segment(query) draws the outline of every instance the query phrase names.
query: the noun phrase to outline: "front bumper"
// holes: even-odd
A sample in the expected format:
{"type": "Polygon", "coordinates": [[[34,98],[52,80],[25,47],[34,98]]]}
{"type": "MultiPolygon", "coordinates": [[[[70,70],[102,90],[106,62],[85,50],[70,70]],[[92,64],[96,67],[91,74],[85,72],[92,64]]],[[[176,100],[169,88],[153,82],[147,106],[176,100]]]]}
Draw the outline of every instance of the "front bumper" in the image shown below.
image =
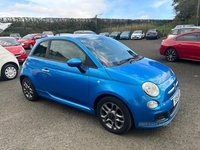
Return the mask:
{"type": "Polygon", "coordinates": [[[180,107],[180,102],[181,104],[180,98],[180,88],[178,87],[175,93],[169,99],[162,103],[162,104],[159,108],[154,110],[149,109],[148,114],[146,110],[144,114],[141,113],[143,112],[139,112],[142,114],[138,117],[140,118],[136,118],[135,123],[135,127],[138,128],[156,128],[160,127],[165,126],[171,122],[172,120],[176,115],[177,114],[180,107]],[[179,96],[177,96],[178,94],[179,96]]]}

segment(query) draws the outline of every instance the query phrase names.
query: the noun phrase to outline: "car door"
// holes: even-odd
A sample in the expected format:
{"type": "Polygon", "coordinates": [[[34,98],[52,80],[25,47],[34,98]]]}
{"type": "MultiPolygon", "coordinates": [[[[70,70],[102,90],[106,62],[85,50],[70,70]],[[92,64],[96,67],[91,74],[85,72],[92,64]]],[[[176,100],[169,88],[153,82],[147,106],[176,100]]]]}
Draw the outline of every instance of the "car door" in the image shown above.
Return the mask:
{"type": "Polygon", "coordinates": [[[200,46],[199,48],[199,43],[198,39],[199,37],[199,33],[188,33],[190,34],[185,34],[181,36],[180,36],[176,39],[177,43],[176,42],[176,47],[175,47],[178,52],[178,57],[180,58],[195,59],[197,57],[197,53],[198,53],[200,46]]]}
{"type": "Polygon", "coordinates": [[[48,59],[45,59],[43,63],[43,70],[42,68],[43,74],[43,84],[46,91],[49,95],[50,96],[57,100],[63,100],[67,101],[71,103],[77,103],[84,106],[88,105],[88,82],[89,74],[87,70],[86,73],[81,73],[78,69],[77,67],[71,67],[67,65],[67,61],[72,58],[80,58],[84,64],[86,56],[86,55],[79,46],[69,41],[63,40],[52,40],[50,46],[48,53],[48,59]]]}

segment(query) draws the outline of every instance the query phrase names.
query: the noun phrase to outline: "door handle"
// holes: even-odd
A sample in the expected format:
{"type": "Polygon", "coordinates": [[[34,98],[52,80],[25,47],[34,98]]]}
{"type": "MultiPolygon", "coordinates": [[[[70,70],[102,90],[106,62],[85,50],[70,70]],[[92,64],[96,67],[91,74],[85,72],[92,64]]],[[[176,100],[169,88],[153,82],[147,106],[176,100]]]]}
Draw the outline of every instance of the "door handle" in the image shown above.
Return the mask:
{"type": "Polygon", "coordinates": [[[49,70],[47,69],[42,69],[43,72],[49,73],[49,70]]]}

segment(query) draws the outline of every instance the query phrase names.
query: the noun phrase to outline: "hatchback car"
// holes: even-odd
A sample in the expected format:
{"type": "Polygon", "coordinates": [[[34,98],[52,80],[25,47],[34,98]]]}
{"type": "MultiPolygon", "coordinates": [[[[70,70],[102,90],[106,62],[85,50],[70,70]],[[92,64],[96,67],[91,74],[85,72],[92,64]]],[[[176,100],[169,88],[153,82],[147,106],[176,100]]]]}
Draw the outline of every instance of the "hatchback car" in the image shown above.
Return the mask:
{"type": "Polygon", "coordinates": [[[183,33],[192,31],[196,30],[200,30],[200,26],[191,26],[187,27],[188,26],[185,27],[175,28],[171,30],[169,34],[168,33],[167,38],[170,38],[183,33]]]}
{"type": "Polygon", "coordinates": [[[73,32],[75,33],[73,34],[97,34],[93,31],[89,30],[78,30],[73,32]]]}
{"type": "Polygon", "coordinates": [[[19,40],[18,40],[21,45],[26,49],[32,49],[32,48],[36,42],[36,40],[42,38],[42,37],[46,37],[48,36],[41,33],[34,33],[32,34],[28,34],[19,40]]]}
{"type": "Polygon", "coordinates": [[[114,39],[119,40],[120,38],[120,36],[121,32],[119,31],[114,31],[108,36],[114,39]]]}
{"type": "Polygon", "coordinates": [[[156,39],[160,38],[161,35],[159,30],[157,29],[149,29],[146,34],[146,38],[147,40],[150,39],[156,39]]]}
{"type": "Polygon", "coordinates": [[[193,31],[181,34],[172,38],[169,38],[162,41],[160,48],[160,54],[165,56],[167,61],[171,61],[169,62],[176,61],[178,58],[183,59],[184,59],[196,61],[200,61],[200,30],[195,30],[197,31],[193,31]]]}
{"type": "Polygon", "coordinates": [[[15,79],[17,77],[19,69],[20,69],[19,63],[15,56],[3,47],[0,44],[0,78],[7,80],[15,79]]]}
{"type": "Polygon", "coordinates": [[[131,31],[123,31],[120,35],[120,40],[129,40],[131,37],[131,31]]]}
{"type": "Polygon", "coordinates": [[[48,37],[54,36],[54,33],[51,31],[43,31],[42,34],[47,36],[48,37]]]}
{"type": "Polygon", "coordinates": [[[145,36],[145,32],[144,34],[143,30],[136,30],[132,33],[131,38],[132,39],[143,39],[145,36]]]}
{"type": "Polygon", "coordinates": [[[103,127],[109,131],[116,134],[121,134],[127,132],[133,125],[137,128],[154,128],[166,125],[174,118],[177,113],[180,106],[180,89],[177,78],[171,69],[162,63],[144,57],[137,54],[131,49],[120,42],[109,37],[97,35],[77,35],[74,34],[66,36],[44,38],[39,40],[31,51],[22,68],[20,76],[20,81],[24,95],[28,100],[32,101],[36,100],[40,97],[44,97],[92,114],[97,116],[103,127]]]}
{"type": "Polygon", "coordinates": [[[17,40],[21,39],[21,35],[18,33],[12,33],[11,32],[10,37],[13,37],[17,39],[17,40]]]}
{"type": "Polygon", "coordinates": [[[16,38],[12,37],[0,37],[0,45],[2,46],[10,52],[13,53],[18,60],[18,61],[22,63],[23,62],[24,62],[27,57],[27,53],[20,43],[18,42],[16,38]]]}
{"type": "Polygon", "coordinates": [[[103,35],[109,37],[109,32],[103,32],[99,33],[99,35],[103,35]]]}

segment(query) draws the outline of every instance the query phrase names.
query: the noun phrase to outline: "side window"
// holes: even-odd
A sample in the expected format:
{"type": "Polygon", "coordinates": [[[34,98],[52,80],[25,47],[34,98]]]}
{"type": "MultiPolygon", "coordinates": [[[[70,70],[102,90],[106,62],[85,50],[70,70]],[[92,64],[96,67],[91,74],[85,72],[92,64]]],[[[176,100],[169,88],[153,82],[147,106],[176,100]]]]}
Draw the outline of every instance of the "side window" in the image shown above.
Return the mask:
{"type": "Polygon", "coordinates": [[[199,39],[199,37],[198,33],[190,33],[192,34],[188,34],[178,37],[177,40],[180,41],[198,41],[199,39]]]}
{"type": "Polygon", "coordinates": [[[58,61],[67,62],[69,59],[74,58],[78,58],[82,60],[83,64],[85,63],[86,54],[75,44],[69,41],[59,40],[53,40],[51,43],[49,54],[49,59],[55,60],[58,61]]]}
{"type": "Polygon", "coordinates": [[[190,28],[185,28],[187,29],[181,29],[180,34],[183,33],[188,32],[194,30],[190,28]]]}
{"type": "Polygon", "coordinates": [[[48,41],[44,41],[46,42],[41,42],[37,47],[33,53],[33,56],[39,57],[43,57],[44,58],[46,54],[48,43],[48,41]]]}
{"type": "Polygon", "coordinates": [[[178,31],[179,30],[175,29],[171,31],[170,34],[175,35],[179,34],[178,33],[178,31]]]}

